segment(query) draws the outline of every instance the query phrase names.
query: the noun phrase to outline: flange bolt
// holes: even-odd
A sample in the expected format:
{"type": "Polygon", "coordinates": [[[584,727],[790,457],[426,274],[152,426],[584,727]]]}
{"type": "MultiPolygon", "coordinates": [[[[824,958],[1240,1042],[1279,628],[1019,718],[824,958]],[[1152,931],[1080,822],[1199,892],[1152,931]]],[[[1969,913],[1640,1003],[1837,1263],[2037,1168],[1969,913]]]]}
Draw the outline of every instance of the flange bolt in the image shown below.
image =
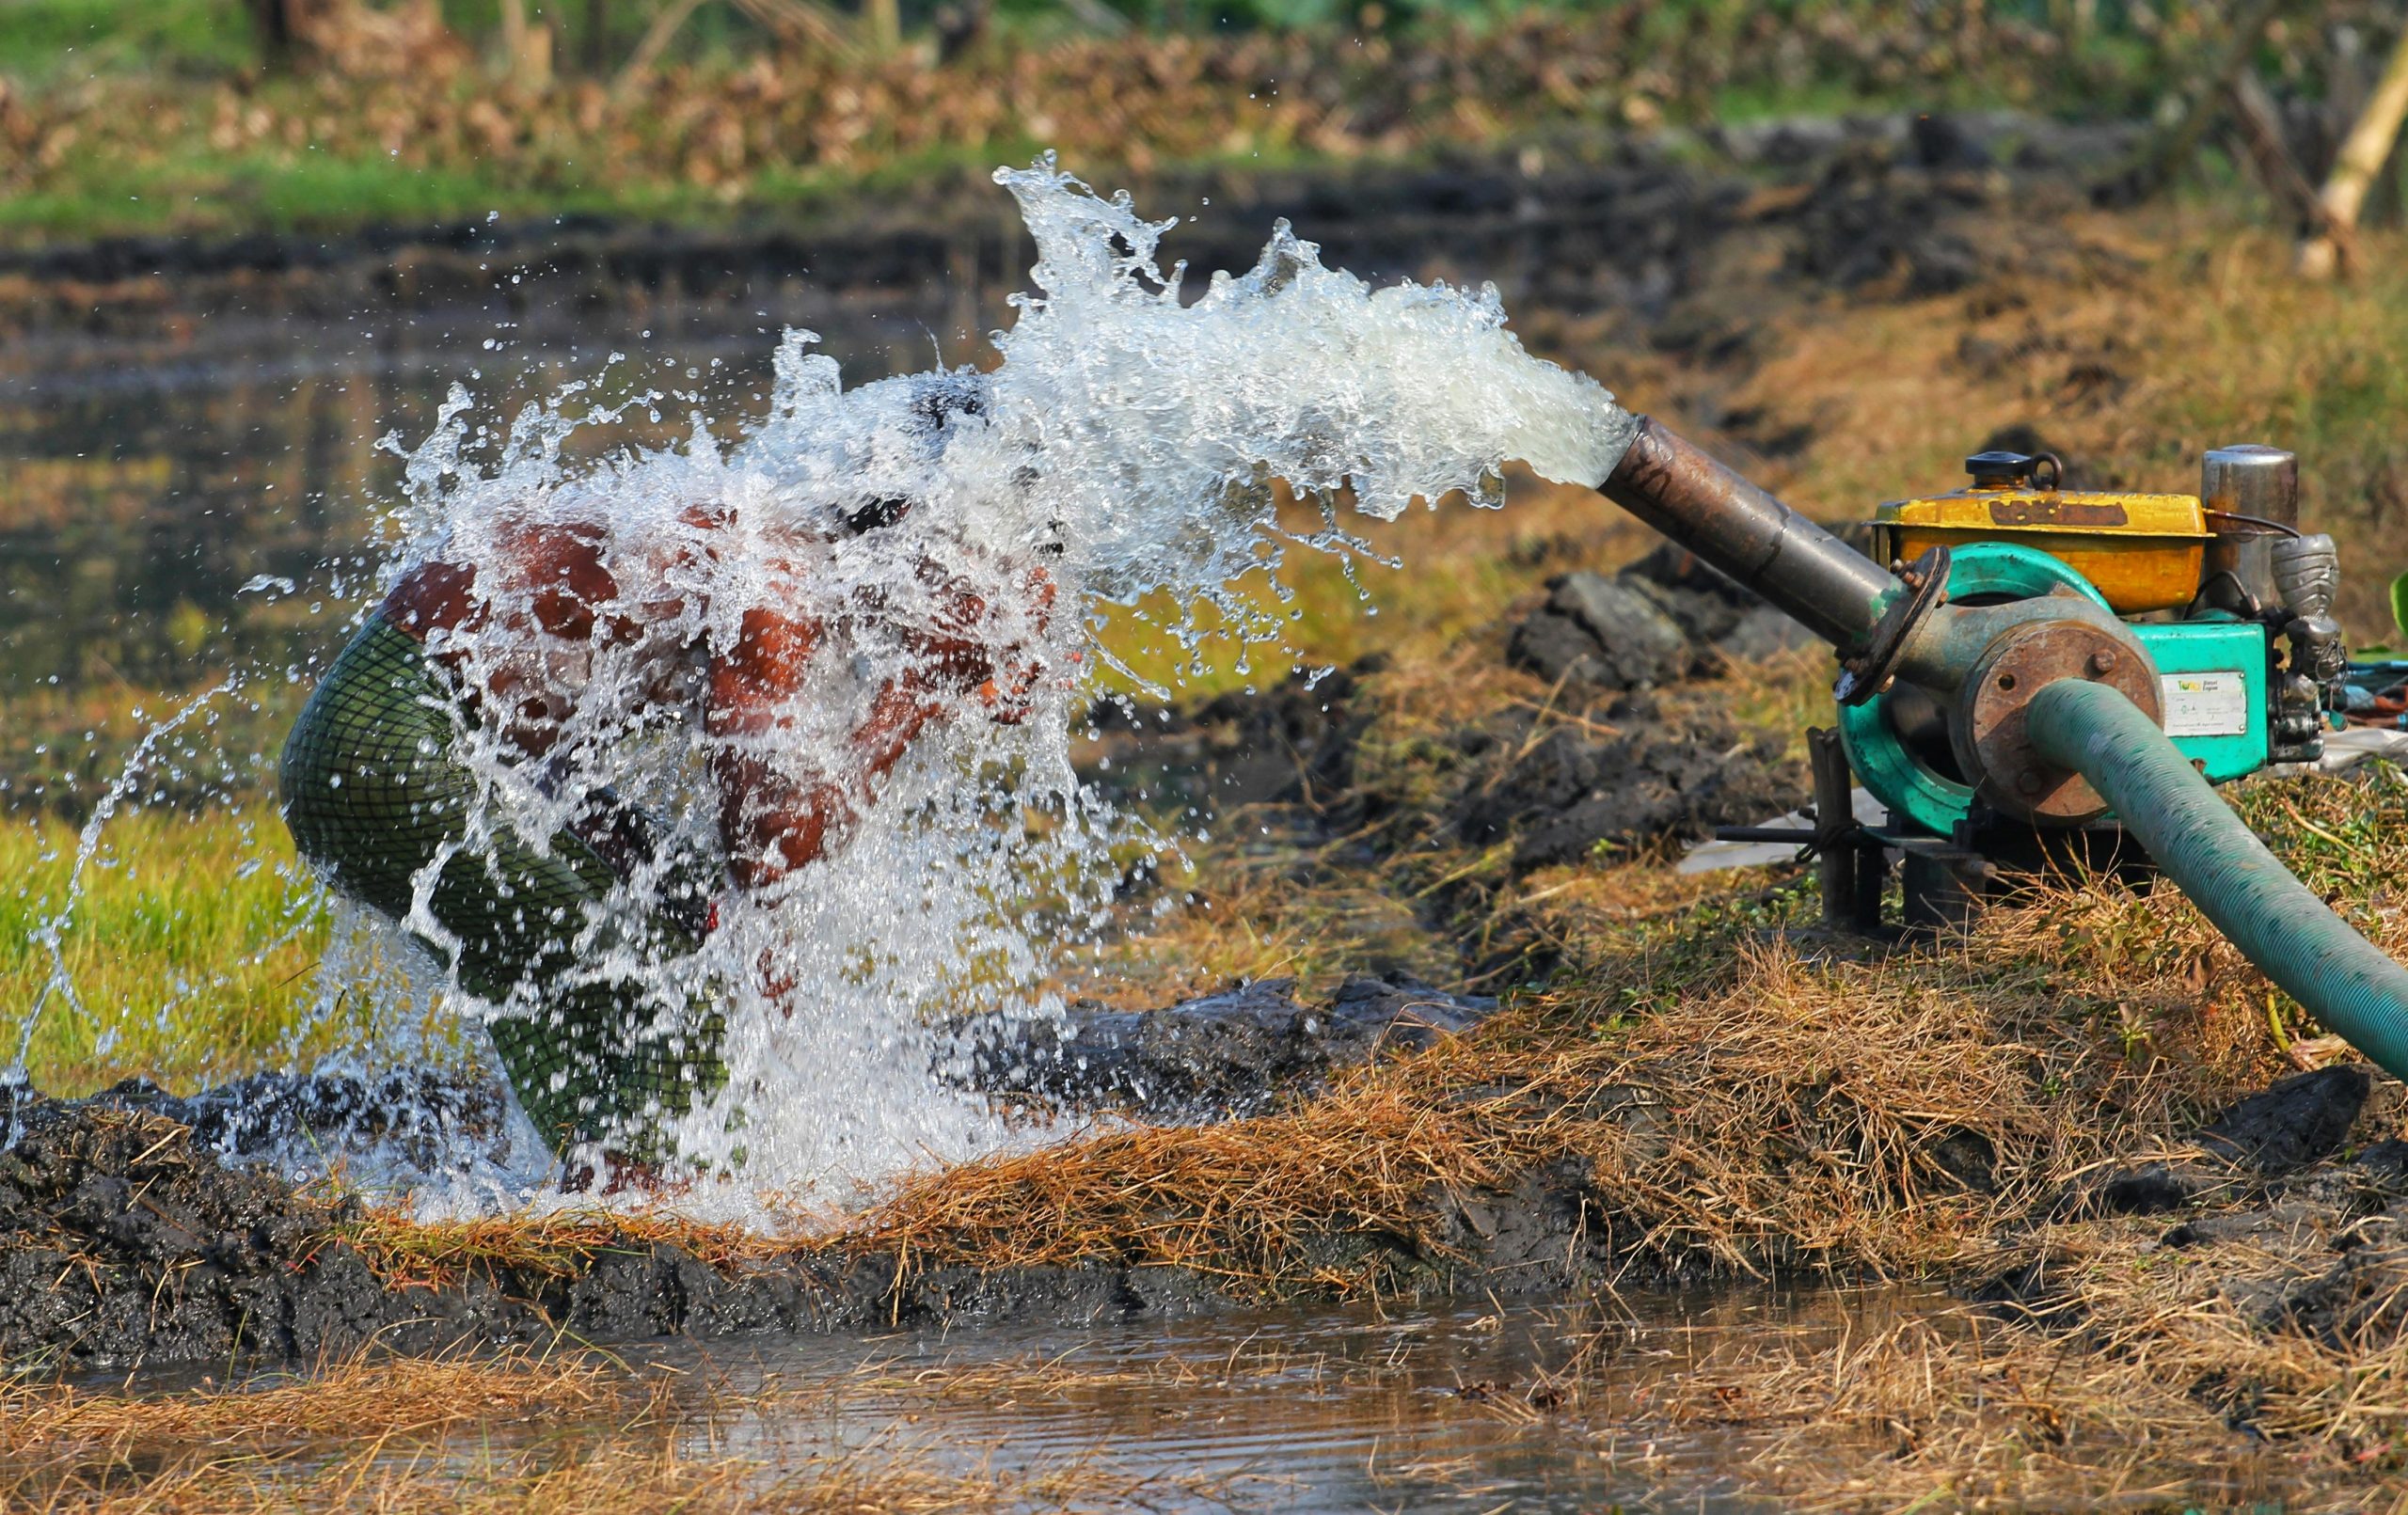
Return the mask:
{"type": "Polygon", "coordinates": [[[2113,671],[2117,665],[2118,660],[2115,651],[2102,649],[2092,654],[2089,659],[2090,670],[2096,675],[2105,675],[2113,671]]]}

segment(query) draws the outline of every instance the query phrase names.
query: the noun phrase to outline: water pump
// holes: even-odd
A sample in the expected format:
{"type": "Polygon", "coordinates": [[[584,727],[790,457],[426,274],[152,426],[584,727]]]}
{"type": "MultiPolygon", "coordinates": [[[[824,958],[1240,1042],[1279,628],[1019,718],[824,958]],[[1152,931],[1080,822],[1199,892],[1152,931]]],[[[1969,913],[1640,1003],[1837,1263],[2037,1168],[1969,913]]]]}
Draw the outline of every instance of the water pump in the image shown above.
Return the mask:
{"type": "MultiPolygon", "coordinates": [[[[2135,677],[2129,692],[2203,777],[2214,784],[2252,775],[2271,762],[2315,762],[2332,714],[2345,702],[2346,646],[2331,610],[2338,560],[2332,538],[2298,529],[2297,460],[2288,450],[2245,444],[2206,453],[2199,495],[2065,490],[2055,457],[1987,450],[1967,459],[1971,485],[1949,494],[1884,503],[1866,526],[1875,557],[1898,572],[1942,553],[1948,603],[1978,607],[2054,595],[2079,595],[2123,620],[2147,655],[2155,688],[2135,677]]],[[[2016,820],[2077,822],[2093,797],[2071,786],[2034,807],[2047,770],[2031,763],[1997,761],[2007,738],[1972,719],[1954,727],[1931,691],[1897,681],[1840,705],[1838,726],[1851,769],[1892,815],[1892,829],[1947,841],[1948,848],[1907,844],[1909,923],[1929,924],[1959,915],[1992,861],[2079,850],[2091,859],[2115,850],[2121,829],[2095,820],[2084,837],[2028,835],[2016,820]],[[1991,753],[1957,750],[1958,736],[1989,740],[1991,753]],[[1985,771],[1987,793],[1968,777],[1985,771]]]]}
{"type": "Polygon", "coordinates": [[[1628,447],[1600,489],[1640,519],[1753,590],[1836,648],[1838,734],[1818,736],[1814,749],[1827,914],[1877,925],[1882,853],[1906,853],[1909,925],[1956,917],[2004,866],[2131,842],[2277,984],[2385,1069],[2408,1078],[2408,974],[2291,876],[2210,787],[2280,762],[2312,761],[2347,693],[2346,645],[2330,611],[2338,575],[2333,540],[2298,529],[2296,459],[2272,447],[2226,447],[2205,455],[2199,495],[2068,491],[2053,457],[1984,451],[1968,460],[1968,488],[1881,505],[1869,527],[1875,556],[1868,558],[1649,418],[1639,418],[1628,447]],[[1860,829],[1847,814],[1850,772],[1888,811],[1887,826],[1860,829]]]}

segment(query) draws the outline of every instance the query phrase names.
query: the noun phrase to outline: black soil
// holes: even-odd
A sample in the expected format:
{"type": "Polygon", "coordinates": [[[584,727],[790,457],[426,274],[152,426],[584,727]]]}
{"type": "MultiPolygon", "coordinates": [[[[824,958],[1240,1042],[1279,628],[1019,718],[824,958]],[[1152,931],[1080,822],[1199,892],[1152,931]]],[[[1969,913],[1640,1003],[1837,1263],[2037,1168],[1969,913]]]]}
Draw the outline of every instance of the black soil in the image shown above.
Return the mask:
{"type": "Polygon", "coordinates": [[[1719,826],[1751,824],[1778,816],[1803,803],[1807,795],[1783,736],[1720,719],[1693,719],[1674,733],[1659,729],[1655,702],[1640,697],[1619,702],[1605,712],[1616,729],[1608,735],[1559,725],[1529,744],[1529,718],[1506,718],[1463,738],[1467,756],[1497,759],[1485,782],[1465,788],[1453,813],[1463,840],[1477,845],[1510,839],[1512,866],[1520,870],[1578,861],[1668,840],[1703,840],[1719,826]]]}
{"type": "MultiPolygon", "coordinates": [[[[1188,709],[1149,711],[1109,701],[1090,716],[1098,739],[1085,776],[1124,801],[1191,823],[1244,809],[1252,822],[1277,821],[1291,842],[1358,836],[1365,861],[1440,838],[1481,849],[1508,841],[1516,872],[1709,838],[1717,827],[1764,822],[1805,802],[1805,777],[1784,733],[1741,723],[1690,700],[1676,707],[1658,693],[1722,673],[1734,660],[1754,660],[1808,644],[1793,622],[1692,555],[1666,546],[1615,575],[1567,573],[1509,634],[1505,660],[1549,682],[1555,695],[1546,713],[1517,705],[1430,735],[1422,750],[1447,794],[1433,816],[1404,815],[1428,802],[1358,775],[1355,754],[1379,708],[1365,684],[1386,670],[1379,658],[1315,676],[1299,675],[1259,694],[1225,694],[1188,709]],[[1378,829],[1381,819],[1430,822],[1378,829]]],[[[1442,892],[1430,900],[1434,923],[1450,904],[1442,892]]]]}
{"type": "MultiPolygon", "coordinates": [[[[405,1286],[379,1273],[349,1240],[357,1211],[224,1158],[138,1096],[24,1105],[18,1138],[0,1158],[0,1355],[13,1364],[78,1368],[246,1359],[316,1361],[375,1342],[403,1350],[546,1339],[564,1331],[590,1341],[768,1331],[866,1331],[1001,1318],[1065,1322],[1197,1312],[1228,1302],[1214,1281],[1187,1270],[1111,1265],[1000,1270],[901,1268],[894,1256],[825,1248],[720,1267],[673,1246],[621,1234],[535,1266],[479,1265],[436,1286],[405,1286]]],[[[2369,1085],[2365,1070],[2340,1067],[2293,1080],[2242,1103],[2200,1133],[2201,1160],[2107,1176],[2067,1196],[2063,1210],[2122,1207],[2167,1211],[2166,1247],[2283,1241],[2284,1267],[2266,1270],[2262,1246],[2233,1284],[2262,1320],[2342,1336],[2375,1329],[2408,1281],[2408,1144],[2347,1145],[2369,1085]]],[[[1574,1165],[1531,1172],[1502,1191],[1431,1196],[1439,1222],[1424,1239],[1338,1233],[1305,1243],[1349,1266],[1377,1257],[1422,1294],[1529,1294],[1634,1279],[1632,1262],[1612,1244],[1618,1207],[1574,1165]]],[[[2054,1306],[2042,1273],[1999,1279],[1988,1294],[2004,1307],[2045,1315],[2054,1306]]]]}
{"type": "MultiPolygon", "coordinates": [[[[878,1331],[990,1318],[1085,1322],[1109,1315],[1171,1315],[1213,1309],[1232,1302],[1212,1279],[1186,1269],[1117,1265],[981,1270],[901,1267],[893,1255],[825,1248],[719,1266],[674,1245],[613,1232],[534,1264],[476,1264],[431,1286],[380,1273],[352,1242],[356,1208],[321,1201],[267,1173],[229,1163],[166,1117],[97,1101],[39,1107],[0,1163],[0,1352],[8,1363],[74,1369],[251,1360],[317,1362],[370,1345],[413,1352],[461,1344],[543,1341],[565,1332],[587,1342],[771,1331],[878,1331]]],[[[1576,1175],[1534,1176],[1505,1194],[1446,1196],[1450,1247],[1426,1251],[1409,1239],[1332,1235],[1323,1244],[1334,1265],[1381,1254],[1430,1291],[1545,1292],[1596,1278],[1608,1264],[1594,1201],[1576,1175]]]]}
{"type": "Polygon", "coordinates": [[[1299,1002],[1293,979],[1262,980],[1162,1010],[1117,1011],[1090,1003],[1073,1005],[1061,1019],[973,1022],[961,1028],[973,1073],[966,1081],[998,1095],[1022,1097],[1059,1111],[1121,1111],[1159,1122],[1227,1119],[1260,1113],[1288,1098],[1315,1092],[1332,1072],[1385,1054],[1422,1050],[1441,1036],[1466,1033],[1496,1007],[1494,999],[1450,995],[1416,983],[1357,975],[1345,980],[1326,1002],[1299,1002]]]}
{"type": "Polygon", "coordinates": [[[1730,660],[1754,660],[1813,644],[1813,639],[1798,623],[1698,557],[1668,542],[1612,576],[1581,570],[1549,580],[1547,599],[1516,624],[1508,642],[1508,662],[1577,692],[1641,689],[1719,671],[1730,660]]]}
{"type": "MultiPolygon", "coordinates": [[[[2159,1246],[2230,1261],[2220,1281],[2224,1293],[2243,1318],[2266,1331],[2297,1333],[2344,1349],[2360,1349],[2396,1339],[2408,1321],[2400,1305],[2408,1296],[2408,1143],[2387,1138],[2354,1146],[2352,1138],[2362,1127],[2391,1128],[2397,1111],[2370,1111],[2371,1070],[2347,1065],[2299,1075],[2238,1102],[2193,1137],[2201,1159],[2132,1164],[2108,1172],[2065,1197],[2065,1213],[2141,1215],[2163,1223],[2159,1246]]],[[[2049,1326],[2080,1329],[2080,1304],[2058,1294],[2046,1269],[2029,1269],[1995,1281],[1985,1292],[2004,1308],[2049,1326]]]]}

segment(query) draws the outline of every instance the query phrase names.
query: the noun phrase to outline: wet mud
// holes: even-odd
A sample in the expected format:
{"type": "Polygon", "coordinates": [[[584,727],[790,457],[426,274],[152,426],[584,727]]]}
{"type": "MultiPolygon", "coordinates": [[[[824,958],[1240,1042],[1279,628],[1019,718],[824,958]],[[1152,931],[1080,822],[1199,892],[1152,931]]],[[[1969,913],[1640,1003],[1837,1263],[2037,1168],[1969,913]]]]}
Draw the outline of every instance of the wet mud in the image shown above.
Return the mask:
{"type": "MultiPolygon", "coordinates": [[[[326,1202],[265,1171],[230,1162],[168,1118],[102,1099],[38,1108],[0,1162],[0,1353],[10,1364],[73,1369],[248,1360],[318,1362],[369,1346],[420,1352],[464,1343],[543,1342],[565,1332],[588,1342],[769,1331],[865,1331],[999,1319],[1075,1323],[1111,1316],[1180,1316],[1241,1303],[1205,1272],[1182,1268],[1114,1265],[1014,1269],[916,1268],[890,1254],[821,1246],[709,1258],[638,1228],[595,1230],[531,1260],[469,1260],[431,1279],[359,1244],[356,1202],[326,1202]]],[[[1450,1196],[1446,1246],[1347,1234],[1308,1240],[1334,1266],[1355,1265],[1386,1250],[1426,1294],[1551,1292],[1602,1276],[1612,1261],[1593,1223],[1594,1201],[1574,1174],[1534,1175],[1507,1193],[1450,1196]]]]}
{"type": "MultiPolygon", "coordinates": [[[[141,1097],[114,1096],[22,1108],[19,1137],[0,1159],[0,1354],[11,1363],[80,1369],[242,1359],[315,1361],[374,1342],[406,1352],[468,1342],[542,1341],[563,1332],[593,1341],[770,1331],[856,1332],[1003,1318],[1064,1324],[1206,1312],[1240,1302],[1201,1271],[1164,1267],[917,1268],[878,1251],[816,1245],[708,1257],[631,1224],[523,1261],[470,1261],[432,1279],[360,1244],[356,1201],[330,1201],[218,1153],[141,1097]]],[[[2393,1140],[2352,1147],[2369,1079],[2347,1066],[2302,1076],[2242,1102],[2196,1135],[2195,1155],[2178,1164],[2138,1164],[2067,1192],[2058,1214],[2144,1208],[2165,1222],[2164,1248],[2222,1248],[2232,1257],[2234,1295],[2266,1329],[2306,1330],[2356,1340],[2401,1327],[2397,1303],[2408,1276],[2408,1145],[2393,1140]]],[[[1377,1257],[1419,1295],[1525,1296],[1656,1276],[1616,1242],[1618,1206],[1574,1163],[1531,1171],[1502,1190],[1431,1196],[1436,1222],[1423,1237],[1330,1233],[1303,1242],[1339,1269],[1377,1257]]],[[[1983,1284],[1976,1292],[2001,1310],[2048,1323],[2058,1309],[2044,1267],[1983,1284]]]]}
{"type": "MultiPolygon", "coordinates": [[[[709,1265],[678,1246],[605,1234],[540,1266],[493,1266],[432,1288],[381,1272],[347,1239],[362,1213],[357,1199],[332,1198],[277,1176],[277,1161],[305,1149],[322,1163],[373,1152],[430,1170],[473,1147],[499,1160],[508,1152],[510,1110],[497,1081],[413,1072],[374,1080],[261,1075],[185,1097],[134,1080],[85,1100],[56,1101],[21,1093],[8,1109],[17,1135],[0,1161],[0,1360],[98,1366],[218,1360],[242,1355],[309,1360],[354,1349],[373,1338],[408,1349],[462,1340],[530,1340],[562,1330],[594,1339],[762,1330],[848,1329],[1000,1314],[1189,1311],[1220,1300],[1203,1277],[1164,1269],[913,1273],[890,1257],[806,1248],[734,1267],[709,1265]]],[[[1033,1116],[1071,1117],[1110,1113],[1158,1122],[1231,1118],[1312,1093],[1332,1072],[1470,1030],[1496,1002],[1357,976],[1325,999],[1299,1000],[1291,980],[1263,981],[1149,1012],[1073,1005],[1059,1023],[966,1023],[956,1029],[976,1050],[966,1082],[1033,1116]]]]}
{"type": "Polygon", "coordinates": [[[1422,1050],[1441,1036],[1467,1033],[1497,1007],[1494,998],[1450,995],[1424,985],[1357,975],[1346,979],[1325,1002],[1302,1002],[1293,979],[1261,980],[1161,1010],[1117,1011],[1091,1002],[1071,1005],[1062,1019],[969,1022],[958,1030],[970,1048],[974,1087],[1057,1111],[1113,1111],[1158,1122],[1240,1118],[1319,1090],[1332,1072],[1385,1055],[1422,1050]]]}

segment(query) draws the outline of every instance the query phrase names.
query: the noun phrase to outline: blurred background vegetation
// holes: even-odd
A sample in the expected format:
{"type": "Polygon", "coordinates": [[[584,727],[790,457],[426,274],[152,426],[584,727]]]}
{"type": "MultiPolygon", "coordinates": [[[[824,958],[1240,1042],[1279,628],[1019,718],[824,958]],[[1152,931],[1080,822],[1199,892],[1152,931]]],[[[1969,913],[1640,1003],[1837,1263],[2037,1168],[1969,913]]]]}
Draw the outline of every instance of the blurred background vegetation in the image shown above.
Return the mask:
{"type": "Polygon", "coordinates": [[[1441,154],[1571,133],[1683,133],[1790,114],[2009,107],[2061,120],[2148,120],[2169,129],[2198,111],[2236,50],[2256,66],[2312,180],[2319,175],[2401,26],[2400,7],[2377,0],[0,0],[0,229],[20,239],[168,228],[219,230],[563,209],[695,219],[1054,147],[1089,168],[1441,154]]]}

